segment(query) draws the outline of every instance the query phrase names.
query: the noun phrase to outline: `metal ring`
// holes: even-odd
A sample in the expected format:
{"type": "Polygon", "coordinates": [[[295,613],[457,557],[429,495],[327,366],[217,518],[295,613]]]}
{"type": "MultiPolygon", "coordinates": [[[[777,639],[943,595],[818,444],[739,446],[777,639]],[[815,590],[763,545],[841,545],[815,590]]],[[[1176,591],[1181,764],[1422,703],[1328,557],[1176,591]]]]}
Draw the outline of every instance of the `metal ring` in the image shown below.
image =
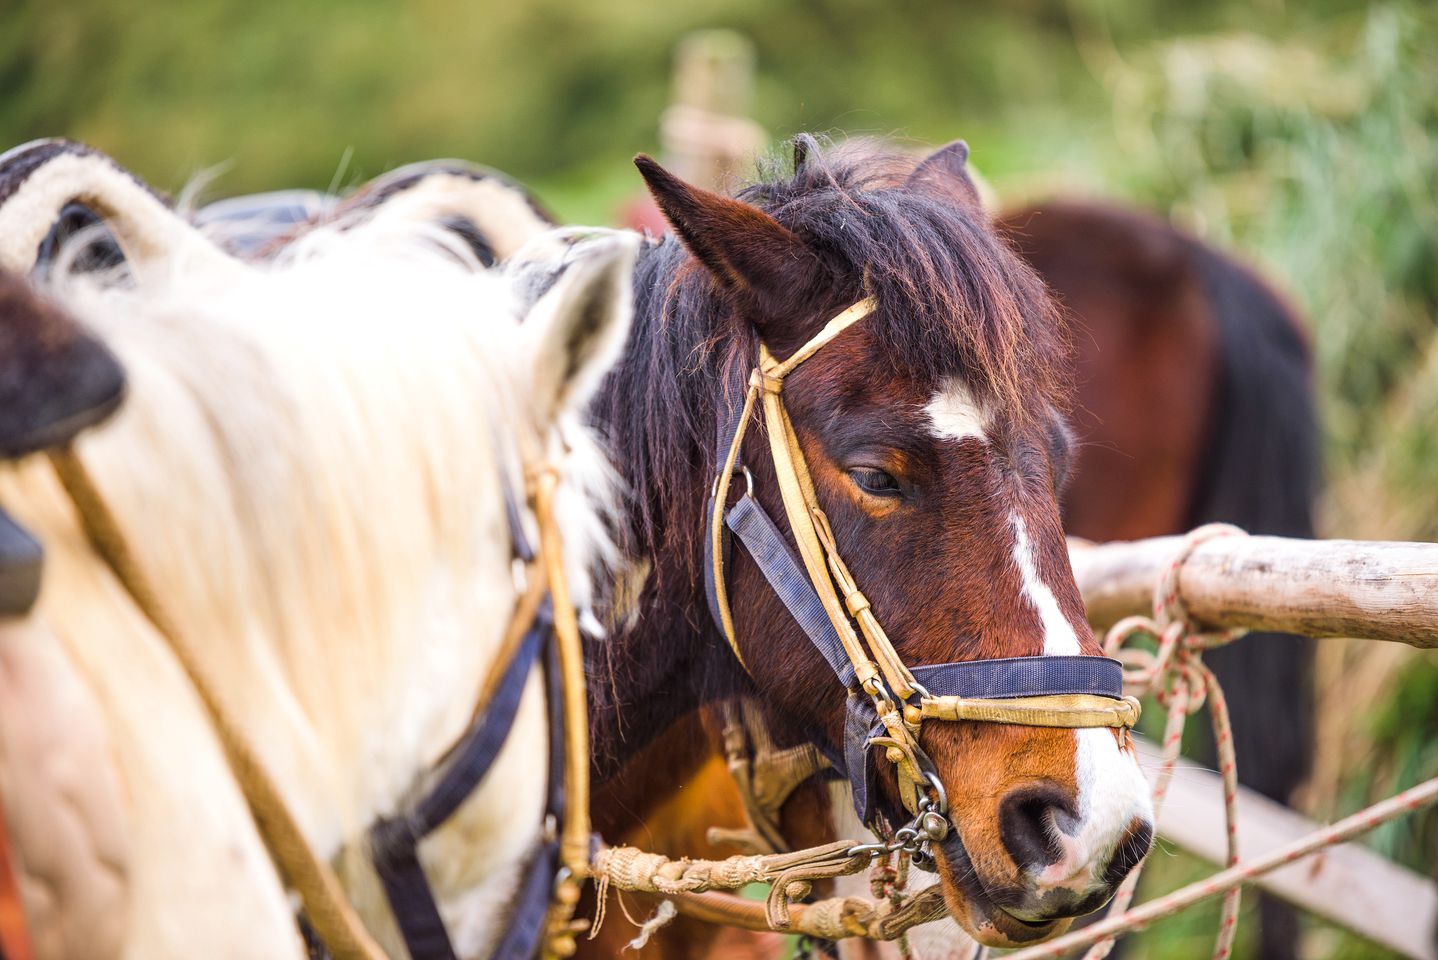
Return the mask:
{"type": "MultiPolygon", "coordinates": [[[[752,474],[747,466],[740,464],[735,472],[742,471],[745,478],[747,495],[753,495],[755,487],[752,474]]],[[[717,496],[719,481],[723,474],[721,473],[715,475],[711,485],[711,498],[717,496]]]]}
{"type": "Polygon", "coordinates": [[[925,770],[923,772],[926,779],[936,792],[938,796],[937,807],[937,812],[941,814],[946,814],[948,810],[948,800],[946,792],[941,782],[938,777],[934,772],[925,770]]]}

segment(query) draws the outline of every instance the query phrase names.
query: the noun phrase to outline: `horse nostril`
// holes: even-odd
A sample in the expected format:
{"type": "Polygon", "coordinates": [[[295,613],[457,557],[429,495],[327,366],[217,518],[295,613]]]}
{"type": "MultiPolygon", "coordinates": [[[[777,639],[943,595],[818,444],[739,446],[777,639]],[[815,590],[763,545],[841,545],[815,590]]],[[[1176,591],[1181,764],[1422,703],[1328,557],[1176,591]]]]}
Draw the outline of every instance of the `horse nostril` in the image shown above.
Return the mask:
{"type": "Polygon", "coordinates": [[[1114,854],[1103,874],[1104,883],[1111,888],[1117,887],[1132,870],[1143,860],[1150,848],[1153,837],[1153,829],[1151,824],[1144,820],[1136,820],[1129,828],[1115,850],[1114,854]]]}
{"type": "Polygon", "coordinates": [[[1073,801],[1060,789],[1050,784],[1012,791],[1001,801],[999,812],[1001,842],[1021,869],[1040,870],[1060,860],[1064,854],[1064,848],[1057,835],[1058,831],[1068,832],[1074,821],[1073,801]]]}

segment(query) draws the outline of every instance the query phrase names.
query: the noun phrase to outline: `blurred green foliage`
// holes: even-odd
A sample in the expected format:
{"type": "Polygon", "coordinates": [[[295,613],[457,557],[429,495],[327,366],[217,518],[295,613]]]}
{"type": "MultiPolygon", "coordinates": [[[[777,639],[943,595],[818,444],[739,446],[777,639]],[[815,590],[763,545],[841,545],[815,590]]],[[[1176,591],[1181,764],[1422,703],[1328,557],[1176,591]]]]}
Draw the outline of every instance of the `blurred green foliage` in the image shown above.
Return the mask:
{"type": "MultiPolygon", "coordinates": [[[[534,185],[561,218],[579,222],[607,221],[638,187],[631,154],[655,148],[676,40],[697,27],[729,27],[754,39],[759,67],[753,116],[778,138],[803,130],[879,134],[922,143],[967,137],[976,163],[1008,199],[1060,190],[1127,196],[1258,262],[1311,319],[1327,446],[1324,533],[1345,536],[1438,539],[1438,336],[1438,12],[1430,0],[1398,0],[1374,6],[1350,0],[1227,0],[1198,4],[1169,0],[701,0],[668,4],[631,0],[529,0],[513,4],[362,0],[6,0],[0,3],[0,148],[39,136],[65,135],[93,143],[163,189],[177,190],[203,169],[226,166],[213,192],[232,193],[292,186],[339,189],[411,160],[451,155],[488,163],[534,185]]],[[[1367,732],[1362,762],[1352,765],[1333,804],[1342,813],[1438,772],[1438,666],[1425,659],[1399,676],[1386,702],[1330,704],[1367,732]]],[[[1217,907],[1188,913],[1136,938],[1130,956],[1206,957],[1217,907]]],[[[1431,869],[1438,833],[1430,818],[1393,825],[1372,841],[1385,853],[1431,869]]],[[[1313,923],[1307,953],[1358,958],[1385,954],[1313,923]]],[[[1192,861],[1158,855],[1153,874],[1162,885],[1194,878],[1192,861]]]]}

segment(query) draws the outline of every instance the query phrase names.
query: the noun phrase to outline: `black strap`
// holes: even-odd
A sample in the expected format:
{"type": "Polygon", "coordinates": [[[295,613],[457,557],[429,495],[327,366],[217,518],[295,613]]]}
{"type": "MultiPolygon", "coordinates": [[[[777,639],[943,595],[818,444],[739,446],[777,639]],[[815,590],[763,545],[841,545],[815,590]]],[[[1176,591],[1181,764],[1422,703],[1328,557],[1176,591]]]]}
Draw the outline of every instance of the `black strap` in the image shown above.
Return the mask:
{"type": "Polygon", "coordinates": [[[507,525],[514,558],[526,564],[532,563],[536,555],[523,526],[520,504],[520,500],[506,478],[502,485],[502,489],[507,525]]]}
{"type": "MultiPolygon", "coordinates": [[[[509,960],[537,956],[545,930],[558,863],[558,844],[551,830],[547,829],[524,872],[516,895],[511,904],[510,918],[504,934],[491,955],[494,960],[509,960]]],[[[563,814],[566,795],[564,779],[564,716],[562,682],[557,643],[551,642],[546,645],[544,662],[550,735],[549,740],[547,810],[555,823],[563,814]]]]}
{"type": "Polygon", "coordinates": [[[456,955],[417,855],[418,842],[447,820],[483,780],[507,738],[526,686],[525,681],[546,638],[552,633],[552,619],[547,604],[542,607],[496,687],[494,697],[454,751],[438,783],[407,813],[379,820],[370,831],[374,863],[397,924],[413,960],[455,960],[456,955]]]}
{"type": "Polygon", "coordinates": [[[915,667],[910,670],[915,679],[933,695],[993,699],[1054,695],[1090,694],[1123,699],[1123,668],[1119,660],[1098,656],[1074,655],[1040,655],[1034,656],[966,661],[915,667]]]}
{"type": "Polygon", "coordinates": [[[517,894],[512,903],[512,914],[502,937],[491,954],[492,960],[528,960],[538,955],[540,943],[544,935],[558,861],[558,845],[556,841],[546,838],[541,840],[523,874],[517,894]]]}
{"type": "Polygon", "coordinates": [[[42,579],[44,552],[38,540],[0,508],[0,617],[18,617],[28,614],[38,597],[42,579]]]}

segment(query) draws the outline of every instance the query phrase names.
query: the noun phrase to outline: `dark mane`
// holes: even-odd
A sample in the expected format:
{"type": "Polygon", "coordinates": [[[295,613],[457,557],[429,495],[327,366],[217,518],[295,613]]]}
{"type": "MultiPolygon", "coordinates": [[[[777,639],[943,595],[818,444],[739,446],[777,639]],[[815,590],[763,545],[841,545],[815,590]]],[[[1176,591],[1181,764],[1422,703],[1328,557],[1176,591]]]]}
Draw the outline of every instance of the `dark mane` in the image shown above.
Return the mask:
{"type": "MultiPolygon", "coordinates": [[[[864,142],[821,150],[809,136],[795,142],[805,159],[783,174],[775,162],[760,167],[765,178],[737,194],[807,240],[841,281],[835,302],[840,308],[868,293],[877,296],[881,308],[864,321],[880,354],[872,359],[877,369],[891,368],[932,387],[957,376],[1000,417],[1022,423],[1051,405],[1065,408],[1067,344],[1041,280],[990,231],[986,218],[955,192],[905,187],[916,159],[864,142]]],[[[718,403],[742,390],[757,353],[756,332],[735,310],[715,280],[669,235],[645,248],[636,271],[635,321],[626,357],[595,410],[598,422],[610,425],[612,445],[636,500],[630,547],[635,554],[687,565],[670,571],[694,582],[703,505],[693,494],[714,471],[718,403]]],[[[817,315],[795,344],[773,344],[776,350],[793,349],[829,317],[817,315]]]]}

